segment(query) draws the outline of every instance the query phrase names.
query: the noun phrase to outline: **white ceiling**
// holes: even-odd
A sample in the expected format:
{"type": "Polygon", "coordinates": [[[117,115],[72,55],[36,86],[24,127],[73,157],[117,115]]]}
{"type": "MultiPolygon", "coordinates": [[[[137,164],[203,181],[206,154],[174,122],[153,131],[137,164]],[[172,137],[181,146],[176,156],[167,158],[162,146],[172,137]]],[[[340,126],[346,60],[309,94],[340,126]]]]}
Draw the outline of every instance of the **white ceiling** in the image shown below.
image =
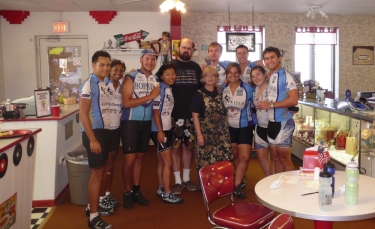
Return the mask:
{"type": "MultiPolygon", "coordinates": [[[[322,8],[328,15],[333,14],[346,14],[369,15],[375,15],[375,0],[181,0],[186,4],[185,8],[189,11],[218,12],[227,12],[229,3],[231,12],[251,12],[254,4],[255,13],[306,13],[309,6],[322,6],[322,8]]],[[[159,11],[159,6],[164,0],[0,0],[0,10],[22,10],[40,12],[47,11],[70,12],[83,12],[99,10],[108,11],[120,11],[143,12],[155,12],[159,11]]]]}

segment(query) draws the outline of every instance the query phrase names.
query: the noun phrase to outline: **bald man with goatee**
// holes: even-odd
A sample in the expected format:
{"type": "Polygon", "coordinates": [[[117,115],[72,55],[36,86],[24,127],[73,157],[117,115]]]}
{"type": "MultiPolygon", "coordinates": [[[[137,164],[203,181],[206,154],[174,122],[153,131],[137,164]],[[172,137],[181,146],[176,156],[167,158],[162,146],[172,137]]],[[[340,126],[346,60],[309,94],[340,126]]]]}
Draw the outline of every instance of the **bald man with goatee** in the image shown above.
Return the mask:
{"type": "MultiPolygon", "coordinates": [[[[172,192],[175,194],[180,194],[184,187],[191,192],[197,189],[197,185],[192,182],[190,178],[190,171],[195,142],[194,130],[192,120],[191,122],[192,116],[189,110],[191,100],[196,90],[202,86],[200,79],[202,71],[199,65],[191,60],[193,52],[194,44],[190,38],[182,38],[178,46],[179,50],[179,54],[178,58],[171,61],[176,70],[176,80],[172,88],[173,95],[175,100],[174,108],[172,112],[173,138],[173,148],[172,152],[173,162],[173,170],[175,178],[175,184],[172,188],[172,192]],[[183,167],[183,175],[181,180],[181,160],[183,167]]],[[[158,72],[156,75],[160,75],[158,72]]]]}

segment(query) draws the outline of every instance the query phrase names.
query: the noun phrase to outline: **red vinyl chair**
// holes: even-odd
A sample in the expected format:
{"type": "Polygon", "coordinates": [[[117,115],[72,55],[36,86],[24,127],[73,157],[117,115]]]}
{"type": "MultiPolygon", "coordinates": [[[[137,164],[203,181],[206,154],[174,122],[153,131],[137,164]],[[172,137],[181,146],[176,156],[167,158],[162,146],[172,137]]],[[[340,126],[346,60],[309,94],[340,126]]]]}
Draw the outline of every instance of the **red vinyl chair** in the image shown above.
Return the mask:
{"type": "Polygon", "coordinates": [[[234,202],[233,193],[234,189],[233,170],[232,164],[227,161],[222,161],[205,167],[200,169],[199,173],[202,189],[203,197],[209,222],[217,227],[222,227],[236,229],[240,229],[244,228],[251,229],[258,229],[265,226],[271,222],[275,215],[275,212],[261,205],[244,202],[234,202]],[[211,217],[209,206],[210,203],[227,195],[231,195],[231,203],[215,211],[211,217]]]}
{"type": "Polygon", "coordinates": [[[285,214],[283,213],[274,218],[272,222],[270,224],[268,228],[269,229],[294,229],[294,223],[292,218],[289,214],[285,214]]]}

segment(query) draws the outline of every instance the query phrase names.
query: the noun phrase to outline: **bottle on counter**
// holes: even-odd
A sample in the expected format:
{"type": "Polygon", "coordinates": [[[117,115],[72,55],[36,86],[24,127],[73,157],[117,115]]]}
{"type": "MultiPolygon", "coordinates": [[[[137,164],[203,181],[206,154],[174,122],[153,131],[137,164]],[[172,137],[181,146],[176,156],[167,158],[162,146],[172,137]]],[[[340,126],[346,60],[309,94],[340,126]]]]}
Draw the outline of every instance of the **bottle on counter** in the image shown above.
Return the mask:
{"type": "Polygon", "coordinates": [[[331,173],[327,172],[327,168],[323,168],[323,170],[319,175],[319,209],[323,211],[328,211],[331,209],[332,203],[332,189],[330,185],[332,184],[332,177],[331,173]]]}
{"type": "Polygon", "coordinates": [[[345,185],[345,203],[349,205],[356,205],[358,202],[358,181],[359,175],[358,164],[354,162],[354,159],[352,159],[351,162],[346,165],[346,175],[347,181],[345,185]]]}
{"type": "Polygon", "coordinates": [[[331,185],[332,191],[332,198],[334,197],[335,189],[335,176],[334,178],[335,170],[335,165],[330,161],[328,161],[328,162],[324,164],[323,168],[327,170],[327,172],[329,172],[332,176],[332,181],[331,185]]]}
{"type": "Polygon", "coordinates": [[[10,108],[11,104],[10,99],[7,99],[6,104],[5,102],[5,107],[6,111],[10,111],[10,108]]]}
{"type": "Polygon", "coordinates": [[[348,88],[345,93],[345,98],[348,102],[351,98],[351,92],[348,88]]]}

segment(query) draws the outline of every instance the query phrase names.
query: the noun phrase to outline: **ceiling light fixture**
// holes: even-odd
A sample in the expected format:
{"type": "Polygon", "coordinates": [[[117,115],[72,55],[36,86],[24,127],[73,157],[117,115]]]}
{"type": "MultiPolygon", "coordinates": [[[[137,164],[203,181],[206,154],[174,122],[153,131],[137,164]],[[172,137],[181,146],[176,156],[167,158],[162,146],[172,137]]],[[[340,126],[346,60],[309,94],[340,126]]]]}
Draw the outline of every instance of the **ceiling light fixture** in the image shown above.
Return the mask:
{"type": "Polygon", "coordinates": [[[186,13],[185,4],[179,0],[164,0],[164,1],[159,7],[162,13],[167,12],[170,10],[174,8],[176,8],[177,11],[181,11],[182,13],[186,13]]]}
{"type": "Polygon", "coordinates": [[[314,19],[316,18],[316,14],[314,10],[319,10],[319,12],[323,18],[328,18],[328,15],[322,10],[321,6],[310,6],[308,11],[306,14],[306,17],[309,18],[314,19]]]}

